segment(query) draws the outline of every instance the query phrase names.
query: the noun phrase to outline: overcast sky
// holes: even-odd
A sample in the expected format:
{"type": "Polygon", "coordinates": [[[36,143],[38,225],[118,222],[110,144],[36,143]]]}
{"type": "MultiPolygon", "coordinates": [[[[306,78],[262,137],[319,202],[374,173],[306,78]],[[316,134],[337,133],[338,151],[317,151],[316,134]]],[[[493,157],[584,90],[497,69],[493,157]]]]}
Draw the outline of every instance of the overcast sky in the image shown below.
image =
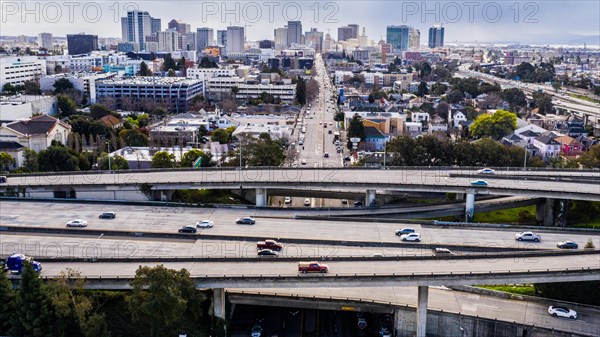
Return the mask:
{"type": "Polygon", "coordinates": [[[251,40],[273,38],[273,29],[284,25],[287,20],[302,20],[304,32],[314,27],[325,32],[329,29],[333,39],[337,38],[337,27],[352,23],[365,27],[367,35],[374,40],[385,39],[385,29],[387,25],[409,25],[421,30],[421,43],[426,43],[428,26],[441,23],[446,27],[446,42],[459,41],[541,43],[549,44],[587,42],[589,46],[600,47],[600,1],[559,1],[547,0],[534,2],[520,1],[516,7],[514,1],[362,1],[319,1],[317,6],[313,0],[303,1],[179,1],[120,1],[95,2],[49,1],[24,2],[18,1],[2,1],[0,35],[35,35],[40,32],[49,32],[57,36],[81,32],[97,34],[102,37],[121,37],[119,17],[125,15],[127,8],[135,8],[148,11],[153,17],[161,18],[164,30],[171,19],[181,19],[194,28],[205,26],[223,30],[229,24],[242,26],[247,25],[247,37],[251,40]]]}

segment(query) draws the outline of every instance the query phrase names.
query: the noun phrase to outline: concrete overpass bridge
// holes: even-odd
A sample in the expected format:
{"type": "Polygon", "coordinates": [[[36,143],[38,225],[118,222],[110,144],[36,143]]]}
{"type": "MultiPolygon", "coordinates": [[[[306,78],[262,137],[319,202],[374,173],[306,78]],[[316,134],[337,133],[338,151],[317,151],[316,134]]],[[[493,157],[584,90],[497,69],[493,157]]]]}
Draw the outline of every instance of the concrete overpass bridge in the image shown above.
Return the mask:
{"type": "MultiPolygon", "coordinates": [[[[598,250],[583,254],[560,256],[544,256],[524,258],[495,258],[489,255],[484,258],[411,261],[346,261],[329,263],[330,272],[326,274],[297,274],[295,262],[284,261],[228,262],[168,262],[163,264],[168,268],[178,269],[187,268],[198,288],[211,288],[215,290],[214,303],[215,314],[219,317],[225,318],[225,288],[318,288],[418,286],[417,319],[417,336],[424,337],[427,325],[428,286],[450,286],[480,284],[501,284],[594,281],[600,280],[600,255],[598,250]]],[[[74,262],[67,266],[82,274],[86,281],[86,289],[129,289],[139,263],[108,263],[104,262],[92,263],[74,262]]],[[[63,262],[45,262],[42,278],[57,278],[66,267],[63,262]]]]}
{"type": "Polygon", "coordinates": [[[544,198],[548,201],[538,209],[538,216],[548,225],[565,222],[566,200],[579,200],[600,201],[600,176],[597,170],[544,170],[526,171],[505,169],[492,176],[477,175],[476,170],[433,168],[396,168],[382,169],[350,168],[346,169],[334,168],[293,169],[287,168],[257,168],[250,169],[162,170],[70,173],[10,176],[6,184],[0,185],[0,193],[10,196],[40,198],[74,198],[104,200],[161,200],[166,201],[170,199],[174,190],[189,189],[223,189],[249,191],[255,194],[256,206],[263,207],[267,205],[269,190],[292,191],[305,194],[330,192],[335,193],[364,193],[367,206],[375,205],[377,193],[396,194],[411,192],[440,193],[456,193],[460,196],[465,196],[465,211],[468,222],[473,216],[476,195],[520,196],[531,198],[544,198]],[[472,186],[471,181],[483,178],[488,182],[488,186],[472,186]]]}

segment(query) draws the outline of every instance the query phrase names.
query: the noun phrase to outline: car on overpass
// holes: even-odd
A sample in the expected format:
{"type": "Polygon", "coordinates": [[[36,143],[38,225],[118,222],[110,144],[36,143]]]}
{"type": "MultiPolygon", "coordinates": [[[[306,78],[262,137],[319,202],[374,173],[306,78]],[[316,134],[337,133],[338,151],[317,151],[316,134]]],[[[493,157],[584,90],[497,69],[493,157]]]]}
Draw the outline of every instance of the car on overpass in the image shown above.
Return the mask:
{"type": "Polygon", "coordinates": [[[214,225],[213,221],[207,220],[201,220],[196,223],[196,227],[199,228],[212,228],[214,225]]]}
{"type": "Polygon", "coordinates": [[[0,176],[0,183],[6,183],[7,181],[7,177],[5,176],[0,176]]]}
{"type": "Polygon", "coordinates": [[[87,225],[87,221],[80,219],[76,219],[71,221],[70,221],[66,223],[66,226],[69,227],[86,227],[87,225]]]}
{"type": "Polygon", "coordinates": [[[404,234],[400,236],[401,240],[404,241],[409,241],[420,242],[421,240],[421,235],[418,233],[411,233],[407,234],[404,234]]]}
{"type": "Polygon", "coordinates": [[[279,251],[280,250],[283,248],[283,244],[280,243],[274,240],[264,240],[266,241],[261,241],[257,242],[257,249],[267,249],[279,251]]]}
{"type": "Polygon", "coordinates": [[[254,225],[255,223],[255,219],[250,217],[244,217],[236,220],[236,224],[241,224],[254,225]]]}
{"type": "Polygon", "coordinates": [[[406,234],[414,233],[415,231],[415,229],[413,228],[403,228],[395,231],[395,235],[400,236],[406,234]]]}
{"type": "Polygon", "coordinates": [[[195,226],[189,225],[187,225],[182,227],[177,231],[180,233],[192,233],[192,234],[197,232],[197,230],[195,226]]]}
{"type": "Polygon", "coordinates": [[[538,234],[531,232],[523,232],[515,234],[515,239],[518,241],[530,241],[537,242],[541,241],[541,236],[538,234]]]}
{"type": "Polygon", "coordinates": [[[495,170],[488,168],[484,168],[477,171],[477,173],[481,175],[492,175],[496,173],[495,170]]]}
{"type": "Polygon", "coordinates": [[[548,313],[553,316],[556,317],[563,317],[573,319],[577,319],[577,312],[571,309],[561,306],[550,306],[548,309],[548,313]]]}
{"type": "Polygon", "coordinates": [[[476,181],[471,181],[470,184],[472,186],[487,186],[489,185],[487,181],[483,180],[474,180],[476,181]]]}
{"type": "Polygon", "coordinates": [[[311,206],[311,200],[308,198],[307,197],[304,201],[304,206],[311,206]]]}
{"type": "Polygon", "coordinates": [[[563,249],[576,249],[578,248],[578,244],[572,241],[563,241],[557,243],[557,247],[563,249]]]}
{"type": "Polygon", "coordinates": [[[262,335],[262,327],[259,325],[255,325],[251,330],[251,337],[261,337],[262,335]]]}
{"type": "Polygon", "coordinates": [[[100,220],[101,219],[115,219],[116,217],[116,213],[114,212],[105,212],[99,215],[100,220]]]}
{"type": "Polygon", "coordinates": [[[257,252],[258,257],[259,256],[278,256],[279,253],[276,251],[269,249],[262,249],[257,252]]]}
{"type": "Polygon", "coordinates": [[[329,269],[328,265],[320,263],[316,261],[313,261],[309,262],[299,262],[298,265],[298,271],[304,274],[307,273],[312,272],[327,273],[329,269]]]}

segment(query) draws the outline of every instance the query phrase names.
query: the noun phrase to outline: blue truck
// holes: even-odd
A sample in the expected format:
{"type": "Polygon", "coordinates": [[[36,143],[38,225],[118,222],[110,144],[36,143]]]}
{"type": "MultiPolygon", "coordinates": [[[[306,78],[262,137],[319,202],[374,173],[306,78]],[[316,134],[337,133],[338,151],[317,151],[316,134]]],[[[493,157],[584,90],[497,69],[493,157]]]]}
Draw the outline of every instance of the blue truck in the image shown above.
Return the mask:
{"type": "Polygon", "coordinates": [[[30,262],[34,270],[39,273],[42,269],[41,263],[35,261],[30,257],[26,256],[22,254],[14,254],[7,258],[6,262],[5,267],[8,271],[12,273],[21,274],[24,266],[26,262],[30,262]]]}

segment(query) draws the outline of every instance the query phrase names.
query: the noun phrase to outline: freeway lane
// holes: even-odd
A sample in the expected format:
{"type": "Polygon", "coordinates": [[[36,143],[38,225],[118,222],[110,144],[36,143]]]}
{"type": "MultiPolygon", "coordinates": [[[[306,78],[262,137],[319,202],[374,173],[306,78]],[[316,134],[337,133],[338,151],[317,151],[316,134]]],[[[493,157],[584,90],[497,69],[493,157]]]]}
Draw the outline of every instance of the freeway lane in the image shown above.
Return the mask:
{"type": "MultiPolygon", "coordinates": [[[[442,287],[429,287],[428,309],[443,310],[449,312],[505,321],[538,326],[548,327],[561,330],[578,332],[600,336],[600,310],[582,306],[568,305],[577,312],[579,317],[576,321],[551,317],[547,312],[548,305],[556,305],[555,301],[550,301],[546,304],[532,301],[520,301],[450,290],[442,287]]],[[[415,307],[417,302],[417,287],[380,287],[378,288],[298,288],[294,289],[286,288],[264,289],[227,289],[228,292],[237,293],[241,291],[248,293],[274,294],[287,296],[291,295],[310,298],[330,298],[328,297],[359,299],[386,303],[390,302],[394,305],[415,307]]]]}
{"type": "MultiPolygon", "coordinates": [[[[151,232],[176,233],[180,227],[205,219],[213,220],[215,227],[211,229],[201,229],[200,233],[220,235],[244,235],[276,239],[281,238],[338,240],[345,241],[401,242],[394,233],[397,228],[412,227],[422,234],[423,243],[434,243],[479,246],[496,246],[522,248],[555,248],[558,241],[573,240],[583,245],[591,235],[583,234],[552,232],[542,232],[542,242],[536,244],[530,243],[519,243],[514,240],[515,229],[493,229],[443,228],[436,226],[409,225],[398,223],[345,222],[321,220],[297,220],[283,217],[291,217],[294,211],[288,213],[284,210],[260,210],[203,208],[164,207],[117,205],[106,205],[36,202],[2,201],[2,210],[0,214],[0,225],[65,228],[66,222],[78,218],[88,220],[88,229],[103,230],[146,231],[151,232]],[[257,224],[252,226],[239,225],[235,224],[235,219],[248,215],[257,217],[257,224]],[[117,219],[111,220],[97,219],[99,213],[113,211],[117,213],[117,219]],[[38,215],[43,208],[44,212],[43,218],[38,215]]],[[[600,247],[600,237],[596,235],[591,237],[596,247],[600,247]]]]}
{"type": "MultiPolygon", "coordinates": [[[[523,259],[507,258],[464,260],[389,261],[377,261],[329,262],[330,272],[319,276],[327,278],[337,275],[344,276],[392,275],[402,276],[437,274],[454,274],[485,273],[532,272],[537,271],[597,268],[600,264],[598,253],[587,255],[561,256],[527,258],[523,259]]],[[[261,261],[259,262],[172,262],[163,263],[166,267],[174,269],[186,268],[192,277],[275,277],[279,276],[294,277],[298,275],[296,262],[261,261]]],[[[103,262],[91,263],[79,262],[66,264],[62,263],[45,262],[42,276],[49,277],[58,276],[67,267],[79,271],[85,276],[92,278],[103,277],[101,278],[117,277],[124,278],[133,277],[140,263],[111,263],[103,262]]],[[[491,275],[487,283],[496,282],[491,275]]],[[[542,278],[540,282],[547,282],[550,278],[542,278]]],[[[319,286],[318,282],[313,282],[310,286],[319,286]]],[[[600,274],[593,277],[600,280],[600,274]]],[[[157,263],[144,263],[151,266],[157,263]]],[[[464,284],[468,284],[468,280],[463,280],[464,284]]],[[[375,282],[371,286],[378,286],[375,282]]]]}
{"type": "MultiPolygon", "coordinates": [[[[481,194],[538,196],[543,197],[560,197],[596,201],[600,200],[600,184],[563,181],[530,181],[523,179],[500,179],[496,181],[492,177],[482,177],[489,180],[489,186],[475,188],[469,185],[475,178],[461,177],[448,177],[450,171],[424,170],[412,170],[332,169],[266,169],[228,170],[139,172],[106,174],[70,174],[46,176],[32,176],[10,177],[7,183],[0,185],[0,190],[12,187],[61,186],[99,186],[99,190],[105,190],[105,186],[131,186],[136,190],[141,183],[150,184],[156,189],[215,188],[257,188],[304,189],[317,188],[333,190],[365,190],[370,189],[408,191],[464,192],[471,191],[481,194]]],[[[584,174],[594,176],[595,172],[584,174]]]]}

